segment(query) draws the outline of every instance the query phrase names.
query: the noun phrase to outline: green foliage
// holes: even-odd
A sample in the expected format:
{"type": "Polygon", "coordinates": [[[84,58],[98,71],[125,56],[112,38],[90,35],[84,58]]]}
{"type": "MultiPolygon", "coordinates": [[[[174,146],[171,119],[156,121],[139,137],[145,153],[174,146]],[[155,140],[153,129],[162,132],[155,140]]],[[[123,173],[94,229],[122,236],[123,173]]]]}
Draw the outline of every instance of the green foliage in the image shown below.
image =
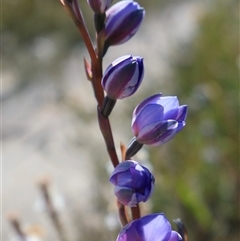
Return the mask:
{"type": "Polygon", "coordinates": [[[172,219],[179,215],[186,225],[190,235],[190,240],[221,241],[225,240],[234,241],[238,240],[239,231],[238,202],[239,178],[239,141],[238,137],[239,117],[239,103],[238,99],[239,91],[238,67],[239,63],[238,34],[238,6],[236,1],[215,1],[210,9],[201,19],[198,33],[192,44],[175,64],[176,95],[179,97],[181,104],[189,104],[189,113],[186,128],[171,142],[164,147],[151,150],[151,155],[156,167],[155,171],[159,176],[160,181],[154,196],[154,211],[163,211],[172,219]]]}

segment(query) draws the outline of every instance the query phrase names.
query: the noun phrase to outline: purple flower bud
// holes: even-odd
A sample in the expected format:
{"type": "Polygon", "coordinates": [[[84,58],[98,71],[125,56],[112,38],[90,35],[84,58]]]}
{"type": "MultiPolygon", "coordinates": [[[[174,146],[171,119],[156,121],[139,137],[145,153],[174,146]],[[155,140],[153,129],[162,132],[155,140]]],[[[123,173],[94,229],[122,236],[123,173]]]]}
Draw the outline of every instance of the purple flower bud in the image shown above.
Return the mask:
{"type": "Polygon", "coordinates": [[[172,231],[171,225],[163,213],[157,213],[153,214],[147,215],[139,219],[135,220],[123,227],[123,228],[119,234],[116,241],[128,241],[132,240],[137,241],[181,241],[182,239],[180,235],[175,231],[172,231]]]}
{"type": "Polygon", "coordinates": [[[144,71],[143,58],[137,56],[127,55],[114,60],[111,65],[109,65],[104,73],[102,80],[102,85],[107,94],[109,98],[114,99],[121,99],[125,98],[134,94],[140,85],[143,79],[144,71]]]}
{"type": "Polygon", "coordinates": [[[104,13],[110,6],[112,2],[112,0],[87,0],[88,3],[92,9],[95,13],[104,13]]]}
{"type": "Polygon", "coordinates": [[[151,145],[155,146],[160,145],[168,141],[174,137],[185,125],[185,121],[187,114],[187,106],[185,105],[179,106],[178,100],[176,96],[166,96],[164,97],[160,94],[156,94],[149,97],[139,104],[135,109],[133,113],[132,122],[132,130],[138,142],[144,144],[151,145]]]}
{"type": "Polygon", "coordinates": [[[153,176],[148,169],[142,166],[135,161],[129,160],[124,161],[117,166],[110,177],[110,181],[115,187],[114,192],[120,202],[125,205],[132,207],[136,206],[140,202],[146,202],[149,198],[153,190],[155,180],[153,176]]]}
{"type": "Polygon", "coordinates": [[[137,31],[139,28],[145,14],[145,10],[136,2],[129,0],[125,0],[127,1],[121,1],[115,4],[106,11],[105,35],[105,48],[107,48],[112,45],[117,45],[125,42],[131,38],[137,31]]]}

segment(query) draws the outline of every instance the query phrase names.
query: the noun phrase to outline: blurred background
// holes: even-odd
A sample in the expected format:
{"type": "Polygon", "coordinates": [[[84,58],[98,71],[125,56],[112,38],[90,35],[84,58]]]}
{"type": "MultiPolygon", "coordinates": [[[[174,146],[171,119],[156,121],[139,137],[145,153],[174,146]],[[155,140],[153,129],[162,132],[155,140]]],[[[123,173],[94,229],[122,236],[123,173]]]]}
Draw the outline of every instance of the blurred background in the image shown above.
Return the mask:
{"type": "MultiPolygon", "coordinates": [[[[112,170],[96,120],[96,106],[91,87],[85,76],[83,65],[83,57],[89,58],[76,28],[71,20],[57,0],[14,0],[2,2],[2,163],[2,211],[3,217],[2,240],[10,241],[19,240],[9,222],[9,214],[18,216],[23,230],[31,241],[56,241],[61,240],[48,217],[39,186],[42,180],[48,179],[50,193],[54,206],[59,214],[68,241],[88,240],[93,241],[114,241],[120,229],[113,188],[108,182],[109,175],[112,170]]],[[[137,34],[126,44],[110,48],[104,60],[104,69],[115,59],[125,54],[144,56],[145,70],[145,77],[142,85],[135,95],[118,102],[110,118],[117,148],[120,157],[119,145],[120,141],[127,145],[132,136],[130,127],[132,111],[139,102],[151,94],[161,92],[165,95],[177,95],[181,104],[187,104],[189,108],[186,128],[167,144],[156,148],[144,147],[134,158],[151,169],[156,179],[156,188],[150,202],[141,205],[142,213],[157,212],[164,212],[175,230],[173,219],[181,217],[188,231],[190,241],[239,241],[239,68],[240,64],[239,49],[239,3],[235,0],[182,1],[144,0],[138,2],[146,9],[146,15],[143,23],[137,34]]],[[[95,37],[92,20],[93,15],[85,0],[79,0],[91,37],[95,37]]]]}

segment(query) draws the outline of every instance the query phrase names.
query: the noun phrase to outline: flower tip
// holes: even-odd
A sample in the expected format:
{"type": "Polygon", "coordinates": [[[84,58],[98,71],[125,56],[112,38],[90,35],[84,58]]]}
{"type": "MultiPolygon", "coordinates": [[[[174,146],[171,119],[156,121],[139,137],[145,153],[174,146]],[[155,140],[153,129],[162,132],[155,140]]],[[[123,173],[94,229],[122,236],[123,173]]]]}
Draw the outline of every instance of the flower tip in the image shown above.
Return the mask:
{"type": "Polygon", "coordinates": [[[110,45],[116,45],[121,44],[127,41],[136,33],[140,26],[145,14],[145,10],[136,2],[132,1],[120,1],[114,5],[106,11],[106,29],[105,27],[106,35],[106,42],[107,40],[110,45]]]}

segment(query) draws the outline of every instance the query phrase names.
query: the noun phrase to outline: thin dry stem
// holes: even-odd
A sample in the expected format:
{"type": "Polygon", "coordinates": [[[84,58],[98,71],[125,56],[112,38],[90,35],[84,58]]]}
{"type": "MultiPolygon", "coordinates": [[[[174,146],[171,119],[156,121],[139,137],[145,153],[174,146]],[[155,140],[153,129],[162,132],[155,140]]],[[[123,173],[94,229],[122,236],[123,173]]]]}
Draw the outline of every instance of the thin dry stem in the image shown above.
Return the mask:
{"type": "Polygon", "coordinates": [[[38,181],[38,184],[41,192],[47,208],[47,212],[55,228],[58,233],[61,240],[62,241],[66,241],[68,240],[63,229],[63,227],[60,221],[58,213],[53,204],[51,197],[49,193],[49,179],[46,177],[45,177],[38,181]]]}
{"type": "Polygon", "coordinates": [[[122,160],[122,161],[126,160],[126,151],[127,149],[125,145],[121,142],[120,145],[122,160]]]}
{"type": "Polygon", "coordinates": [[[26,241],[26,236],[24,232],[22,230],[19,218],[19,215],[16,213],[9,213],[7,217],[7,218],[11,225],[14,231],[19,239],[19,240],[24,241],[26,241]]]}

